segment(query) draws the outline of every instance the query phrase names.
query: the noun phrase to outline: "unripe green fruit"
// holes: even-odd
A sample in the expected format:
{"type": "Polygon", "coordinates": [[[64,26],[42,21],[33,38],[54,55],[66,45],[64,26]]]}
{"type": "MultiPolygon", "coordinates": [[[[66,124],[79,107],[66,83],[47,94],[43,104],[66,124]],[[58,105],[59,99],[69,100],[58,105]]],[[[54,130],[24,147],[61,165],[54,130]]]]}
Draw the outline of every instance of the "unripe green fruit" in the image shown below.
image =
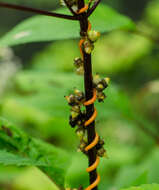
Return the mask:
{"type": "Polygon", "coordinates": [[[73,119],[74,119],[78,117],[79,113],[75,112],[76,111],[71,111],[72,120],[73,119]]]}
{"type": "Polygon", "coordinates": [[[84,130],[80,129],[77,129],[76,132],[77,136],[81,139],[79,140],[82,140],[84,136],[84,130]]]}
{"type": "Polygon", "coordinates": [[[97,92],[97,98],[99,102],[103,102],[106,97],[106,95],[102,92],[97,92]]]}
{"type": "Polygon", "coordinates": [[[104,78],[104,79],[107,84],[109,84],[110,80],[110,79],[111,78],[108,77],[104,78]]]}
{"type": "Polygon", "coordinates": [[[100,33],[94,30],[90,30],[89,32],[88,30],[88,38],[93,42],[97,41],[99,39],[100,35],[100,33]]]}
{"type": "Polygon", "coordinates": [[[76,105],[74,106],[72,106],[71,111],[73,111],[79,113],[80,113],[80,106],[76,105]]]}
{"type": "Polygon", "coordinates": [[[97,74],[93,77],[93,81],[96,86],[100,81],[101,79],[99,75],[99,74],[97,74]]]}
{"type": "Polygon", "coordinates": [[[106,150],[103,148],[99,149],[97,152],[98,156],[103,157],[105,157],[106,150]]]}
{"type": "Polygon", "coordinates": [[[83,75],[84,74],[84,70],[83,66],[80,66],[80,67],[76,69],[76,73],[79,75],[83,75]]]}
{"type": "Polygon", "coordinates": [[[76,68],[78,68],[82,66],[83,66],[83,60],[81,58],[77,57],[74,59],[74,64],[76,68]]]}
{"type": "Polygon", "coordinates": [[[85,39],[84,45],[84,49],[87,54],[91,54],[92,50],[93,52],[94,46],[91,42],[91,41],[87,39],[86,41],[85,39]]]}

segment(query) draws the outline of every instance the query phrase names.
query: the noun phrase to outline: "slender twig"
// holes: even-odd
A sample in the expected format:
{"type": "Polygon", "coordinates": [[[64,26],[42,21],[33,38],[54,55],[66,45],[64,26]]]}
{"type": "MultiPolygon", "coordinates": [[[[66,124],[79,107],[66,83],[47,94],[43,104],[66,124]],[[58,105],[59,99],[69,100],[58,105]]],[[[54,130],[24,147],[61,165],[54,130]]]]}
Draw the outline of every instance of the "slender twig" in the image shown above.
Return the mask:
{"type": "Polygon", "coordinates": [[[88,17],[92,14],[98,5],[101,1],[102,0],[96,0],[94,4],[90,10],[88,11],[87,16],[88,17]]]}
{"type": "Polygon", "coordinates": [[[64,2],[70,11],[73,15],[77,15],[73,10],[71,6],[69,4],[67,0],[64,0],[64,2]]]}
{"type": "MultiPolygon", "coordinates": [[[[93,88],[92,73],[92,69],[91,54],[88,54],[83,51],[84,65],[84,81],[85,91],[86,101],[92,98],[93,94],[93,88]]],[[[85,12],[81,14],[80,21],[80,33],[81,35],[87,32],[88,26],[88,20],[87,15],[85,12]]],[[[96,134],[95,129],[95,121],[88,126],[87,125],[88,143],[90,144],[94,139],[96,134]]],[[[96,149],[95,147],[91,149],[88,152],[89,166],[91,166],[96,160],[96,149]]],[[[87,106],[86,107],[86,119],[89,119],[92,115],[94,112],[94,104],[92,104],[87,106]]],[[[96,169],[89,173],[89,179],[91,185],[97,178],[97,173],[96,169]]],[[[85,0],[78,0],[78,8],[79,10],[85,6],[84,1],[85,0]]],[[[98,188],[97,186],[92,189],[93,190],[97,190],[98,188]]]]}
{"type": "Polygon", "coordinates": [[[88,4],[88,10],[87,13],[89,11],[93,0],[90,0],[88,4]]]}
{"type": "Polygon", "coordinates": [[[17,10],[30,12],[35,13],[42,15],[49,16],[53,17],[66,19],[69,20],[78,20],[78,16],[65,15],[63,14],[54,13],[47,11],[36,9],[22,6],[18,5],[11,4],[2,2],[0,2],[0,7],[12,9],[16,9],[17,10]]]}

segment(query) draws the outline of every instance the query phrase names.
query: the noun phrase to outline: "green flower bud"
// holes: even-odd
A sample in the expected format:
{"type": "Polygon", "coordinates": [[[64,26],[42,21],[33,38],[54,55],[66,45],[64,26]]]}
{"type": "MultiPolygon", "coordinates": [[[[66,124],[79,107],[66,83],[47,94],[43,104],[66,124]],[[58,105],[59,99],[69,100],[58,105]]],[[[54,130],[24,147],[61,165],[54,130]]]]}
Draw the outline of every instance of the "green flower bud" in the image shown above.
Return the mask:
{"type": "Polygon", "coordinates": [[[97,74],[93,77],[93,81],[94,85],[96,85],[100,82],[101,78],[100,78],[99,74],[97,74]]]}
{"type": "Polygon", "coordinates": [[[106,152],[106,151],[103,147],[97,151],[98,156],[100,157],[104,157],[106,152]]]}
{"type": "Polygon", "coordinates": [[[98,92],[97,90],[97,98],[99,102],[103,102],[106,97],[106,95],[102,92],[98,92]]]}
{"type": "Polygon", "coordinates": [[[84,49],[87,54],[91,54],[92,50],[93,52],[94,46],[91,42],[90,40],[85,40],[84,45],[84,49]]]}
{"type": "Polygon", "coordinates": [[[73,119],[74,119],[78,117],[79,113],[75,112],[76,111],[71,111],[72,120],[73,119]]]}
{"type": "Polygon", "coordinates": [[[77,129],[76,132],[77,136],[81,139],[79,140],[82,140],[84,136],[84,130],[82,129],[77,129]]]}
{"type": "Polygon", "coordinates": [[[76,73],[79,75],[83,75],[84,74],[84,70],[83,66],[80,66],[80,67],[76,69],[76,73]]]}
{"type": "Polygon", "coordinates": [[[78,105],[74,105],[76,106],[72,106],[71,111],[73,111],[79,113],[80,113],[80,108],[82,108],[78,105]]]}
{"type": "Polygon", "coordinates": [[[108,77],[104,78],[104,79],[107,84],[109,84],[110,80],[110,79],[111,78],[108,77]]]}
{"type": "Polygon", "coordinates": [[[88,30],[88,38],[93,42],[97,41],[100,36],[100,33],[94,30],[90,30],[89,32],[88,30]]]}
{"type": "Polygon", "coordinates": [[[74,60],[74,64],[76,68],[78,68],[82,66],[83,66],[83,61],[80,57],[76,57],[74,60]]]}

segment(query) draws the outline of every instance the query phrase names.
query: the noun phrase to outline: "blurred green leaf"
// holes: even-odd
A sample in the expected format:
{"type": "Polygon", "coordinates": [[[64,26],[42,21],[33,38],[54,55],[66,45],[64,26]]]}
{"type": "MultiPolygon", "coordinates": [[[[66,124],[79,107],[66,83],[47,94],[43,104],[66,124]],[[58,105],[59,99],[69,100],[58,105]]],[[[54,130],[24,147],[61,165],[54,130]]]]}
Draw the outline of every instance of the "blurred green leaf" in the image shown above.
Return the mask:
{"type": "Polygon", "coordinates": [[[65,187],[70,187],[77,188],[82,185],[84,187],[88,186],[89,185],[88,182],[89,181],[88,174],[86,171],[88,160],[87,162],[87,157],[86,157],[81,153],[76,153],[73,157],[73,161],[66,174],[65,183],[65,187]]]}
{"type": "MultiPolygon", "coordinates": [[[[74,38],[79,38],[79,25],[78,21],[71,21],[54,18],[52,18],[45,16],[36,16],[34,17],[26,20],[17,26],[0,40],[0,46],[10,46],[27,43],[31,42],[35,42],[48,41],[65,39],[74,38]]],[[[109,7],[101,4],[90,18],[93,28],[103,33],[103,32],[107,32],[118,29],[133,30],[135,29],[135,24],[128,18],[116,12],[116,11],[109,7]]],[[[61,12],[67,14],[68,10],[62,10],[61,9],[56,12],[61,12]]]]}
{"type": "Polygon", "coordinates": [[[147,184],[148,182],[148,172],[145,172],[142,174],[134,181],[133,182],[131,185],[132,186],[138,186],[143,184],[147,184]]]}
{"type": "Polygon", "coordinates": [[[158,190],[159,189],[159,185],[157,184],[145,184],[147,185],[143,185],[138,187],[132,187],[124,189],[120,189],[123,190],[158,190]]]}
{"type": "Polygon", "coordinates": [[[23,189],[32,190],[58,190],[59,188],[54,184],[52,182],[48,177],[37,168],[34,167],[30,167],[26,169],[18,176],[12,181],[12,185],[13,189],[20,190],[25,190],[23,189]]]}
{"type": "Polygon", "coordinates": [[[0,164],[7,165],[5,166],[9,165],[24,166],[36,165],[39,166],[46,166],[46,164],[42,162],[36,161],[29,158],[27,158],[17,155],[10,153],[4,150],[1,150],[0,153],[0,164]]]}
{"type": "Polygon", "coordinates": [[[0,152],[0,163],[2,163],[6,165],[10,164],[15,165],[36,165],[54,181],[55,181],[57,185],[63,187],[65,179],[65,175],[67,170],[68,169],[70,160],[68,154],[64,151],[58,148],[29,137],[19,129],[5,120],[1,118],[0,121],[0,146],[3,151],[0,152]]]}
{"type": "Polygon", "coordinates": [[[159,148],[157,147],[150,151],[150,155],[143,160],[143,158],[140,163],[133,165],[129,165],[122,168],[119,172],[116,179],[115,184],[117,187],[121,188],[125,188],[130,186],[131,185],[136,185],[132,183],[137,183],[135,182],[138,178],[139,181],[137,182],[145,184],[146,180],[148,184],[149,183],[159,183],[159,179],[157,174],[159,169],[158,163],[159,153],[159,148]],[[128,180],[123,180],[126,178],[128,180]],[[146,176],[147,174],[147,178],[146,176]],[[140,180],[141,178],[141,182],[140,180]]]}

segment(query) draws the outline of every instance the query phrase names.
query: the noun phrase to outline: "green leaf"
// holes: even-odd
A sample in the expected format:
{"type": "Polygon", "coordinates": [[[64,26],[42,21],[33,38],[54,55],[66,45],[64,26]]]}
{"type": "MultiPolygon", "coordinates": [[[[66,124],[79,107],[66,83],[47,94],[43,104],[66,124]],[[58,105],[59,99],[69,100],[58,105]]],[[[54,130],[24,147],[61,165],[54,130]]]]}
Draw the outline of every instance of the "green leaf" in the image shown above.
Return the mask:
{"type": "Polygon", "coordinates": [[[147,185],[143,185],[139,187],[132,187],[124,189],[120,189],[123,190],[158,190],[159,189],[159,185],[157,184],[145,184],[147,185]]]}
{"type": "Polygon", "coordinates": [[[136,186],[144,184],[147,184],[148,182],[148,172],[147,171],[143,173],[132,183],[132,186],[136,186]]]}
{"type": "Polygon", "coordinates": [[[36,166],[46,166],[48,165],[43,162],[34,160],[33,160],[29,158],[27,158],[17,155],[10,153],[5,150],[0,150],[0,164],[7,165],[25,166],[35,165],[36,166]]]}
{"type": "Polygon", "coordinates": [[[159,183],[159,180],[158,175],[156,175],[159,169],[158,162],[159,152],[159,148],[157,147],[151,151],[148,157],[146,157],[146,159],[137,164],[126,166],[122,168],[121,169],[117,175],[115,183],[115,186],[122,188],[125,188],[130,186],[131,185],[136,185],[137,179],[139,183],[139,179],[141,180],[140,183],[159,183]],[[148,174],[146,178],[146,173],[148,174]],[[123,180],[126,179],[128,180],[123,180]],[[145,177],[144,175],[145,173],[145,177]]]}
{"type": "Polygon", "coordinates": [[[88,160],[87,162],[87,157],[86,157],[80,152],[81,153],[76,153],[74,157],[73,155],[73,159],[72,163],[67,171],[65,179],[65,187],[70,187],[77,188],[82,185],[83,187],[87,187],[89,185],[88,182],[89,182],[88,173],[86,171],[88,160]]]}
{"type": "Polygon", "coordinates": [[[54,184],[52,182],[47,176],[38,169],[34,167],[28,167],[30,168],[26,168],[22,173],[21,171],[21,175],[18,176],[12,180],[12,185],[14,188],[12,189],[20,190],[24,189],[31,190],[58,190],[57,186],[54,184]],[[37,182],[39,183],[35,183],[35,181],[37,182]]]}
{"type": "MultiPolygon", "coordinates": [[[[28,19],[21,23],[12,30],[7,34],[0,40],[0,46],[10,46],[27,43],[32,42],[38,42],[47,41],[58,40],[74,38],[79,38],[79,25],[78,21],[71,21],[55,18],[44,16],[35,16],[29,19],[28,19]]],[[[128,18],[116,12],[116,11],[109,7],[101,4],[92,15],[90,18],[91,23],[93,28],[103,33],[118,29],[133,30],[135,29],[135,24],[128,18]]],[[[56,12],[60,12],[68,14],[66,9],[61,9],[56,12]]]]}
{"type": "Polygon", "coordinates": [[[65,174],[69,166],[69,162],[70,160],[68,155],[65,151],[58,148],[45,143],[39,140],[32,138],[29,137],[18,128],[4,120],[5,119],[0,118],[0,149],[1,147],[0,156],[0,162],[1,164],[10,165],[21,165],[25,166],[32,165],[37,166],[45,173],[62,188],[64,185],[65,174]]]}

